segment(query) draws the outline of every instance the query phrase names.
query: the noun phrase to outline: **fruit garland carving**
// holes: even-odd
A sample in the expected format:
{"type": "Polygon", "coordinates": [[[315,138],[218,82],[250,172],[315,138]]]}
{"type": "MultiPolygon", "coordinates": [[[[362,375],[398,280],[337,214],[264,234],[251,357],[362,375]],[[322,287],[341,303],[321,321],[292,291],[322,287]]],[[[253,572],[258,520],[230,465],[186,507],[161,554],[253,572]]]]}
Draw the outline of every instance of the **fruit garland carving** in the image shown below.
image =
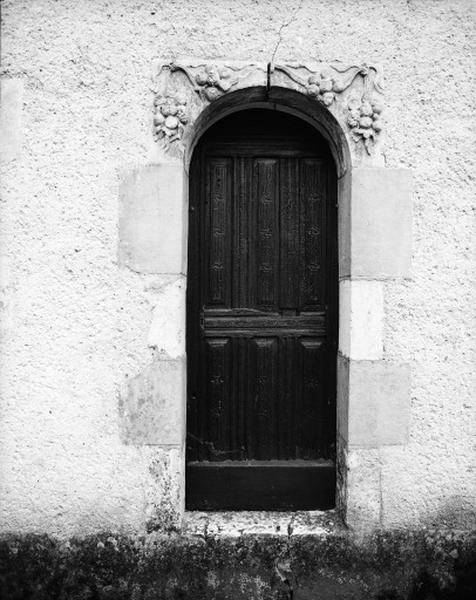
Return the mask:
{"type": "Polygon", "coordinates": [[[338,62],[323,67],[318,73],[313,72],[307,67],[301,65],[297,67],[293,65],[275,65],[274,70],[283,73],[302,88],[305,93],[328,107],[332,106],[340,94],[349,88],[357,77],[361,76],[363,80],[363,92],[361,99],[353,95],[347,104],[348,113],[345,118],[355,142],[362,141],[366,151],[370,155],[377,135],[382,129],[380,118],[383,108],[378,98],[374,98],[373,92],[384,93],[379,78],[378,68],[365,65],[342,66],[338,62]],[[302,75],[303,70],[309,72],[307,76],[302,75]]]}
{"type": "Polygon", "coordinates": [[[174,81],[171,75],[178,72],[183,74],[199,97],[204,102],[211,102],[226,93],[241,80],[257,69],[257,65],[251,64],[244,67],[204,64],[193,66],[172,62],[161,67],[157,76],[157,87],[153,90],[156,95],[154,102],[154,112],[153,131],[155,140],[164,142],[167,148],[175,142],[180,142],[185,132],[185,128],[193,113],[194,104],[179,81],[174,81]],[[170,92],[169,84],[180,84],[170,92]]]}
{"type": "Polygon", "coordinates": [[[193,79],[197,87],[196,89],[202,99],[206,100],[211,102],[231,89],[231,87],[237,83],[237,79],[232,78],[232,71],[226,67],[219,68],[214,65],[206,65],[193,76],[193,79]]]}
{"type": "Polygon", "coordinates": [[[372,101],[364,96],[361,101],[357,98],[351,98],[347,105],[349,113],[347,117],[347,123],[351,129],[353,139],[357,142],[362,140],[367,153],[370,154],[372,148],[371,144],[375,141],[375,136],[380,132],[382,128],[380,115],[383,109],[381,103],[377,100],[372,101]]]}
{"type": "MultiPolygon", "coordinates": [[[[353,140],[357,143],[362,142],[367,153],[371,154],[377,136],[382,129],[381,120],[382,107],[380,96],[383,92],[377,68],[373,66],[361,65],[344,66],[339,63],[322,64],[321,69],[313,70],[305,65],[271,65],[268,86],[272,84],[273,73],[285,75],[277,85],[290,86],[286,81],[286,77],[297,85],[299,90],[329,108],[339,118],[346,122],[353,140]],[[358,77],[360,82],[353,86],[349,96],[346,92],[358,77]],[[338,102],[339,96],[343,93],[342,100],[338,102]]],[[[201,106],[182,89],[186,80],[200,100],[206,103],[212,102],[233,89],[241,81],[263,70],[263,66],[254,64],[242,65],[199,64],[191,65],[175,62],[162,66],[158,75],[159,81],[164,74],[162,93],[157,93],[154,103],[154,136],[156,140],[163,140],[167,146],[182,139],[187,124],[201,106]],[[180,86],[171,91],[169,87],[169,83],[180,86]],[[170,76],[175,73],[180,74],[177,80],[170,76]]]]}
{"type": "Polygon", "coordinates": [[[167,138],[169,142],[182,139],[184,131],[184,127],[188,122],[187,104],[188,104],[186,93],[179,92],[174,96],[157,96],[154,102],[155,109],[154,122],[154,136],[156,140],[167,138]]]}
{"type": "Polygon", "coordinates": [[[197,66],[189,66],[179,63],[173,63],[169,66],[171,72],[181,71],[187,78],[195,91],[203,101],[211,102],[232,89],[241,80],[247,77],[258,66],[252,64],[244,66],[231,66],[211,64],[205,64],[197,66]]]}

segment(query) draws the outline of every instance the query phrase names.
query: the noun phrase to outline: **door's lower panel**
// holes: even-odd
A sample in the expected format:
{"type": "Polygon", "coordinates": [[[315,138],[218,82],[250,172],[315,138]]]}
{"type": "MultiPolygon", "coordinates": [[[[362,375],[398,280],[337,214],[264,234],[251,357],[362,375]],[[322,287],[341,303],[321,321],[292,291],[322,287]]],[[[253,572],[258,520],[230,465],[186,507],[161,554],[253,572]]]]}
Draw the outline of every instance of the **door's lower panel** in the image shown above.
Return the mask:
{"type": "Polygon", "coordinates": [[[186,465],[186,509],[193,510],[319,510],[333,508],[335,504],[335,464],[331,461],[255,461],[251,462],[226,461],[222,462],[191,462],[186,465]]]}

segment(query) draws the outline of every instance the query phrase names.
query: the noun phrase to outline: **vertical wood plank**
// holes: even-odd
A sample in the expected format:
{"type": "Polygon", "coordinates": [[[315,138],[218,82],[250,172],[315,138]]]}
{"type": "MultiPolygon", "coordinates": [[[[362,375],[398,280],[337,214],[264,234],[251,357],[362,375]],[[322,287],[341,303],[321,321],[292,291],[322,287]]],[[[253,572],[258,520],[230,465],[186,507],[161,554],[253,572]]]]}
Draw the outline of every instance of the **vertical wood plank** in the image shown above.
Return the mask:
{"type": "Polygon", "coordinates": [[[301,458],[306,459],[318,458],[319,454],[319,449],[322,443],[322,405],[324,399],[322,393],[322,381],[323,369],[321,368],[322,356],[322,342],[315,339],[301,339],[302,351],[302,418],[306,421],[306,425],[303,429],[301,458]]]}
{"type": "Polygon", "coordinates": [[[252,180],[252,174],[249,167],[249,160],[245,157],[236,157],[235,161],[234,176],[234,189],[232,245],[233,267],[232,277],[233,281],[233,307],[248,307],[249,269],[250,248],[252,240],[249,229],[249,215],[252,196],[251,190],[252,180]]]}
{"type": "Polygon", "coordinates": [[[247,426],[247,414],[248,406],[246,394],[247,390],[246,383],[248,375],[248,350],[249,344],[248,340],[241,338],[237,338],[237,350],[238,368],[236,368],[238,380],[237,385],[237,429],[238,433],[237,438],[237,444],[239,448],[239,456],[241,460],[246,460],[247,456],[246,448],[247,448],[246,434],[247,426]]]}
{"type": "Polygon", "coordinates": [[[323,166],[321,161],[309,158],[301,159],[301,183],[300,190],[302,197],[303,209],[301,218],[304,254],[304,271],[302,281],[302,309],[315,310],[321,305],[325,303],[325,292],[323,288],[322,270],[324,262],[322,239],[323,233],[323,212],[325,211],[324,196],[321,182],[323,178],[323,166]]]}
{"type": "Polygon", "coordinates": [[[273,308],[277,307],[277,283],[278,275],[277,271],[279,255],[277,251],[278,233],[278,221],[277,168],[278,164],[276,159],[257,159],[255,163],[257,208],[258,212],[257,219],[257,248],[256,252],[257,274],[257,282],[256,305],[262,307],[273,308]]]}
{"type": "Polygon", "coordinates": [[[230,158],[210,158],[209,163],[210,174],[209,199],[209,230],[208,234],[209,244],[209,286],[208,305],[221,306],[230,306],[231,294],[231,228],[232,190],[231,182],[232,162],[230,158]]]}
{"type": "Polygon", "coordinates": [[[257,338],[255,342],[256,348],[256,383],[255,416],[254,432],[258,443],[256,445],[258,452],[252,458],[264,460],[269,460],[276,457],[277,453],[276,443],[277,435],[276,410],[277,368],[277,352],[278,346],[277,339],[257,338]]]}
{"type": "Polygon", "coordinates": [[[295,397],[297,390],[295,359],[295,342],[293,337],[285,335],[279,339],[278,378],[278,398],[277,417],[278,439],[278,459],[291,459],[295,458],[295,442],[294,438],[295,422],[295,397]]]}
{"type": "Polygon", "coordinates": [[[244,438],[244,434],[246,427],[246,391],[244,387],[246,379],[246,351],[247,341],[237,336],[230,339],[231,348],[230,365],[230,387],[228,400],[230,417],[229,424],[229,442],[230,454],[229,458],[235,460],[240,460],[245,458],[244,453],[246,442],[244,438]]]}
{"type": "Polygon", "coordinates": [[[201,338],[200,343],[199,351],[195,358],[199,371],[199,376],[200,380],[199,387],[199,395],[196,400],[198,413],[197,428],[193,433],[195,437],[195,441],[200,460],[209,460],[209,449],[205,442],[207,441],[210,434],[209,429],[209,402],[208,395],[209,391],[208,386],[208,378],[207,376],[209,367],[208,354],[208,340],[201,338]]]}
{"type": "Polygon", "coordinates": [[[229,396],[230,380],[229,372],[230,354],[230,339],[223,338],[221,339],[209,339],[207,345],[208,381],[208,392],[206,396],[208,400],[208,433],[204,441],[208,450],[208,460],[222,460],[229,457],[229,436],[230,408],[229,396]]]}
{"type": "Polygon", "coordinates": [[[257,426],[256,427],[257,397],[257,347],[251,338],[244,339],[246,346],[246,361],[245,388],[246,424],[245,438],[246,454],[246,459],[249,460],[256,458],[258,451],[259,438],[256,434],[257,426]]]}
{"type": "Polygon", "coordinates": [[[280,259],[279,266],[280,284],[279,305],[281,309],[297,309],[299,302],[299,290],[301,263],[299,259],[300,245],[300,223],[299,214],[301,210],[301,205],[299,195],[299,169],[298,161],[294,158],[285,158],[280,160],[280,175],[279,179],[280,207],[279,217],[280,221],[279,234],[279,245],[280,259]]]}

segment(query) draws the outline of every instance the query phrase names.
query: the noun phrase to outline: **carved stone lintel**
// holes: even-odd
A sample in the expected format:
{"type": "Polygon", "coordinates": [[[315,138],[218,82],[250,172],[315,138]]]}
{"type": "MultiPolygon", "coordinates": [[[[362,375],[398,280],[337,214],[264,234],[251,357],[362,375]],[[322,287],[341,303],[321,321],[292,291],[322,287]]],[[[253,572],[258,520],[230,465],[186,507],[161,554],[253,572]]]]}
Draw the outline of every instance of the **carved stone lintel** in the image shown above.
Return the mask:
{"type": "Polygon", "coordinates": [[[189,123],[194,121],[205,106],[231,91],[251,86],[288,87],[306,95],[325,106],[335,117],[356,145],[356,151],[360,146],[370,155],[381,129],[382,98],[383,92],[378,67],[365,65],[343,65],[338,62],[329,63],[272,65],[268,75],[266,64],[220,63],[207,63],[190,60],[170,63],[162,66],[156,78],[154,128],[155,139],[160,140],[168,151],[181,151],[181,142],[189,123]]]}
{"type": "Polygon", "coordinates": [[[193,89],[200,97],[205,102],[211,102],[233,89],[237,88],[239,83],[250,76],[259,65],[251,64],[245,66],[228,64],[203,64],[192,66],[188,66],[182,63],[172,63],[171,68],[171,72],[181,71],[185,74],[193,89]]]}

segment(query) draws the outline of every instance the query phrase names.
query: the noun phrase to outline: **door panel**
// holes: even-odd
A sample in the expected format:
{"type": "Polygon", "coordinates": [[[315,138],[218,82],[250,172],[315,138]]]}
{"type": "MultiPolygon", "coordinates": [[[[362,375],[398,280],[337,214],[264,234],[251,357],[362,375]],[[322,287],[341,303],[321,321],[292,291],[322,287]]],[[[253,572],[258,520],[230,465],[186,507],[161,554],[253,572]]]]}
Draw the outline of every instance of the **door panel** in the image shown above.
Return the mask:
{"type": "Polygon", "coordinates": [[[289,124],[295,118],[281,116],[281,126],[266,128],[271,117],[261,115],[252,128],[223,126],[204,139],[195,152],[191,167],[189,270],[187,297],[188,415],[186,507],[202,509],[246,508],[290,509],[328,507],[334,503],[334,432],[337,284],[336,268],[335,173],[327,149],[315,134],[297,138],[289,124]],[[246,489],[255,489],[257,498],[248,498],[246,489]]]}

